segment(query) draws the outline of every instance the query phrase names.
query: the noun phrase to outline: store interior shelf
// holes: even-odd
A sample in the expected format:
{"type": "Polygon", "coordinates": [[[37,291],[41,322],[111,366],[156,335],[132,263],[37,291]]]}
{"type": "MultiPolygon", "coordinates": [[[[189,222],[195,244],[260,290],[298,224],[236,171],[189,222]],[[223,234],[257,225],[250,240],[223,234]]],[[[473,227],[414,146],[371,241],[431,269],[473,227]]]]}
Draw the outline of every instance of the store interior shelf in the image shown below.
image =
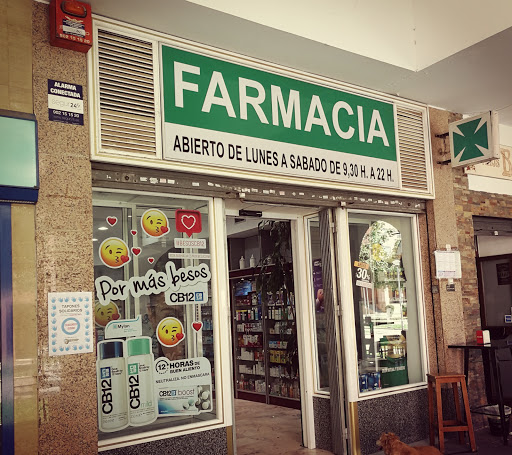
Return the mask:
{"type": "Polygon", "coordinates": [[[261,296],[256,290],[255,280],[251,269],[243,269],[230,274],[232,281],[232,295],[233,337],[238,340],[234,348],[233,354],[235,369],[236,394],[237,398],[262,400],[261,396],[265,398],[264,402],[268,403],[272,401],[276,404],[295,408],[300,401],[299,380],[296,376],[298,361],[296,350],[291,349],[296,345],[296,327],[293,294],[286,298],[286,303],[281,292],[277,293],[273,304],[266,300],[262,302],[261,296]],[[239,278],[248,270],[251,278],[239,278]],[[266,389],[266,393],[254,391],[266,389]],[[239,387],[242,382],[247,387],[239,387]],[[245,368],[253,371],[244,371],[245,368]]]}

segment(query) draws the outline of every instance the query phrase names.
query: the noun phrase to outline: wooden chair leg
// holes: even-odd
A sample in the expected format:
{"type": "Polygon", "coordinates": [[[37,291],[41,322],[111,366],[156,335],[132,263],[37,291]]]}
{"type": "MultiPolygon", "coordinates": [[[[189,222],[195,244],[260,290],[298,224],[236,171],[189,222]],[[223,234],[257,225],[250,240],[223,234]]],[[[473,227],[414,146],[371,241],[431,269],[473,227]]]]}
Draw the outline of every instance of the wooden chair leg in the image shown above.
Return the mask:
{"type": "Polygon", "coordinates": [[[431,382],[429,382],[428,385],[428,395],[429,417],[429,433],[430,445],[434,446],[435,442],[435,434],[434,429],[435,425],[434,416],[434,405],[433,386],[431,382]]]}
{"type": "Polygon", "coordinates": [[[442,405],[442,400],[441,393],[442,389],[441,384],[436,384],[436,402],[438,430],[439,450],[444,454],[444,425],[442,405]]]}
{"type": "Polygon", "coordinates": [[[463,380],[461,383],[461,387],[463,398],[465,410],[468,429],[468,433],[472,452],[476,452],[477,450],[473,427],[472,422],[469,403],[468,394],[465,382],[463,380]]]}
{"type": "MultiPolygon", "coordinates": [[[[462,425],[464,421],[462,415],[460,403],[460,396],[458,390],[458,383],[453,382],[452,385],[455,405],[456,413],[456,420],[457,418],[458,425],[462,425]]],[[[463,445],[464,443],[465,445],[465,435],[463,431],[459,431],[458,433],[459,443],[463,445]]]]}

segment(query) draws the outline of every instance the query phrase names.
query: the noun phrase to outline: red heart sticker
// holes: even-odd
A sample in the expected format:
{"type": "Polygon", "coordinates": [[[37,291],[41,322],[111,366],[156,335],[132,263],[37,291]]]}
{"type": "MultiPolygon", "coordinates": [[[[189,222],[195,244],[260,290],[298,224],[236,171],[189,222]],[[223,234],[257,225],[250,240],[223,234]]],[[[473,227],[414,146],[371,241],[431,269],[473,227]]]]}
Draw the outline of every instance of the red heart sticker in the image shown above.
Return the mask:
{"type": "Polygon", "coordinates": [[[183,339],[184,336],[183,333],[177,333],[176,336],[177,339],[179,340],[183,339]]]}
{"type": "Polygon", "coordinates": [[[190,238],[193,233],[200,233],[202,229],[201,213],[196,210],[180,210],[182,209],[176,211],[175,217],[176,231],[182,233],[186,233],[190,238]]]}
{"type": "Polygon", "coordinates": [[[193,322],[192,325],[193,329],[197,332],[200,330],[201,330],[203,324],[201,323],[203,322],[193,322]]]}
{"type": "Polygon", "coordinates": [[[137,234],[137,230],[132,230],[130,231],[133,236],[135,236],[137,234]]]}
{"type": "Polygon", "coordinates": [[[162,226],[160,229],[163,234],[164,232],[164,234],[168,232],[169,230],[170,229],[166,226],[162,226]]]}
{"type": "Polygon", "coordinates": [[[111,226],[114,226],[117,222],[117,218],[114,216],[110,216],[106,218],[107,223],[111,226]]]}
{"type": "Polygon", "coordinates": [[[120,258],[123,263],[125,263],[129,261],[129,256],[124,255],[123,254],[120,258]]]}
{"type": "Polygon", "coordinates": [[[148,261],[151,265],[152,263],[153,265],[154,259],[153,257],[149,257],[148,260],[148,261]]]}
{"type": "Polygon", "coordinates": [[[137,247],[132,247],[132,249],[131,249],[133,254],[137,256],[141,253],[141,248],[137,247]]]}

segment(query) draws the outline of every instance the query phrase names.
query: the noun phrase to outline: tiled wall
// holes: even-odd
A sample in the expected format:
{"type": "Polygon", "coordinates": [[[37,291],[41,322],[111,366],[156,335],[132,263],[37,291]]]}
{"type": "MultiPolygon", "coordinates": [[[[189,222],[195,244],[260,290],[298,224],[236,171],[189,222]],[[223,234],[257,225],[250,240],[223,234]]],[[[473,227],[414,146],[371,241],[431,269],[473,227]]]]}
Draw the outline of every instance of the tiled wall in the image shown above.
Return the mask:
{"type": "Polygon", "coordinates": [[[12,204],[11,211],[12,233],[12,253],[13,317],[14,385],[14,428],[15,450],[17,454],[36,454],[38,446],[38,414],[37,391],[37,346],[36,269],[35,246],[35,205],[12,204]]]}
{"type": "MultiPolygon", "coordinates": [[[[465,336],[468,341],[474,341],[476,336],[476,330],[481,328],[480,309],[478,294],[478,286],[474,244],[473,216],[484,216],[502,218],[512,218],[512,197],[507,195],[468,191],[468,177],[461,169],[454,174],[454,195],[456,203],[455,207],[459,232],[459,248],[461,252],[461,264],[463,277],[462,290],[462,297],[464,306],[465,336]]],[[[471,382],[469,391],[470,399],[474,405],[485,403],[485,385],[481,353],[470,353],[470,369],[468,374],[471,382]]],[[[477,421],[477,426],[487,425],[486,420],[482,418],[477,421]]]]}
{"type": "Polygon", "coordinates": [[[29,113],[33,113],[32,92],[32,50],[31,35],[32,25],[31,20],[32,0],[18,0],[14,1],[0,0],[0,109],[29,113]]]}
{"type": "MultiPolygon", "coordinates": [[[[458,247],[461,257],[462,280],[456,280],[456,292],[448,296],[443,288],[446,282],[441,282],[440,290],[445,293],[439,305],[436,327],[438,327],[438,352],[440,359],[455,355],[447,346],[452,341],[475,341],[476,331],[481,325],[474,243],[473,216],[484,216],[504,218],[512,218],[512,197],[504,195],[470,191],[468,187],[468,179],[463,167],[452,169],[450,164],[439,170],[444,165],[437,165],[437,175],[442,174],[443,180],[442,184],[436,184],[436,200],[442,202],[443,197],[450,199],[446,204],[445,211],[454,213],[449,216],[450,226],[445,226],[435,232],[447,229],[453,232],[453,223],[456,227],[456,240],[450,239],[453,245],[458,247]],[[446,196],[442,193],[450,191],[452,195],[446,196]],[[456,312],[457,316],[450,316],[449,312],[456,312]],[[460,298],[460,304],[452,304],[460,298]],[[448,319],[449,323],[443,322],[444,317],[448,319]]],[[[432,109],[430,109],[434,161],[441,161],[451,158],[448,139],[436,138],[434,134],[442,134],[448,132],[448,122],[458,119],[452,114],[432,109]]],[[[485,400],[485,392],[482,359],[480,353],[471,353],[469,376],[469,396],[471,405],[483,404],[485,400]]],[[[462,353],[457,351],[458,362],[439,362],[452,371],[462,372],[462,353]]],[[[473,421],[476,429],[486,424],[485,419],[474,414],[473,421]]],[[[435,218],[435,224],[442,222],[439,210],[435,218]]],[[[442,242],[438,242],[438,246],[443,247],[442,242]]]]}
{"type": "MultiPolygon", "coordinates": [[[[14,436],[16,453],[25,454],[37,453],[38,438],[37,379],[36,295],[35,242],[35,209],[34,205],[11,204],[12,235],[13,338],[14,374],[14,436]]],[[[0,0],[0,109],[33,114],[32,83],[32,0],[20,0],[14,1],[0,0]]]]}
{"type": "Polygon", "coordinates": [[[49,16],[47,4],[33,2],[33,76],[34,110],[38,122],[40,190],[36,210],[37,306],[39,370],[39,453],[44,454],[88,455],[97,453],[97,423],[95,353],[49,357],[48,346],[48,312],[47,297],[49,292],[80,291],[93,291],[92,200],[88,120],[85,115],[85,125],[72,125],[49,121],[48,108],[48,79],[82,85],[85,101],[84,109],[87,113],[87,67],[85,54],[49,46],[49,16]]]}

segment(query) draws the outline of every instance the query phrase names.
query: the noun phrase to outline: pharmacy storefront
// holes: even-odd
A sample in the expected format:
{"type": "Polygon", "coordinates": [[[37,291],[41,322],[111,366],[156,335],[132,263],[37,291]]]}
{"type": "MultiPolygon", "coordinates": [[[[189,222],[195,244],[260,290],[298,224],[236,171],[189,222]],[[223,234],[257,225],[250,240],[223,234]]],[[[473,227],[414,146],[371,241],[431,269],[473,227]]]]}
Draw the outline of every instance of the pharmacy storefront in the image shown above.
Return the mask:
{"type": "Polygon", "coordinates": [[[99,451],[114,454],[138,444],[161,449],[200,445],[216,453],[236,453],[235,402],[243,401],[299,409],[301,416],[299,446],[322,448],[337,453],[373,453],[380,431],[396,431],[407,422],[411,437],[424,438],[425,375],[428,370],[421,248],[425,243],[425,200],[433,198],[427,108],[420,104],[406,102],[335,81],[177,39],[97,20],[94,24],[94,48],[89,57],[92,142],[94,289],[90,309],[94,317],[94,339],[78,330],[87,323],[74,314],[59,322],[71,338],[83,337],[83,349],[96,349],[99,451]]]}

